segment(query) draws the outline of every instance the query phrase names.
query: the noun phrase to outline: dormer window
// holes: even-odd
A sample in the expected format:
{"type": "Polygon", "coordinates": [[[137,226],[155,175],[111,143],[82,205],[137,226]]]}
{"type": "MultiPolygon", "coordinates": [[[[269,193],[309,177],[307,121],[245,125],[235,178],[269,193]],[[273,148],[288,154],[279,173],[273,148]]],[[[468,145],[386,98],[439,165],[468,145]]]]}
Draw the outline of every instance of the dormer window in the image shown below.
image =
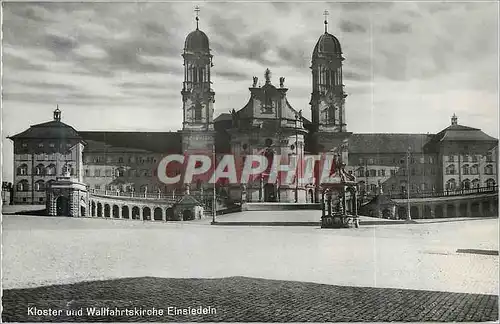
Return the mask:
{"type": "Polygon", "coordinates": [[[44,143],[38,143],[38,148],[43,148],[44,147],[44,143]]]}

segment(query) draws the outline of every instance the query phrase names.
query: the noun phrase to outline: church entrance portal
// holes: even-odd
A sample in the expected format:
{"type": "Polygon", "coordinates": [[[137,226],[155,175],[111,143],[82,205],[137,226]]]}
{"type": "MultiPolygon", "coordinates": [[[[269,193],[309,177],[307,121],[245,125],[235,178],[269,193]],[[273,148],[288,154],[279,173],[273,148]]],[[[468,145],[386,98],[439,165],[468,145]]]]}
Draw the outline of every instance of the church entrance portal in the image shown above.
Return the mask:
{"type": "Polygon", "coordinates": [[[276,202],[276,188],[274,184],[267,183],[269,184],[265,184],[264,189],[264,201],[267,202],[276,202]]]}
{"type": "Polygon", "coordinates": [[[69,203],[68,198],[64,197],[65,196],[61,196],[57,198],[56,205],[57,212],[56,215],[59,216],[69,216],[69,203]]]}

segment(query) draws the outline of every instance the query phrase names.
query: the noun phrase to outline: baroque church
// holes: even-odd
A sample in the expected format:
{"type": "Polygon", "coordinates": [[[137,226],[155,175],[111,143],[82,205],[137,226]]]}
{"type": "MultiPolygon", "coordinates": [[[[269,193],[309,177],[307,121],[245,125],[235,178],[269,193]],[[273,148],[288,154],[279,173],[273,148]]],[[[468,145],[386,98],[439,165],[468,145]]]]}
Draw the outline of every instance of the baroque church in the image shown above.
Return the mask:
{"type": "MultiPolygon", "coordinates": [[[[344,89],[342,68],[344,60],[339,40],[328,32],[328,22],[324,21],[324,30],[312,51],[311,70],[312,91],[310,100],[311,120],[306,119],[287,99],[287,90],[284,77],[279,78],[278,84],[273,84],[271,71],[267,69],[264,74],[264,84],[260,87],[258,77],[254,77],[247,103],[237,110],[220,114],[215,118],[215,94],[211,80],[213,64],[209,38],[200,28],[196,16],[196,29],[187,35],[182,56],[184,61],[184,79],[181,90],[183,116],[182,129],[176,132],[144,132],[80,131],[62,122],[61,111],[57,107],[52,121],[32,126],[23,132],[9,137],[14,143],[14,172],[13,203],[43,204],[45,200],[45,188],[59,176],[69,174],[91,190],[173,194],[182,194],[187,190],[182,184],[167,186],[158,180],[157,171],[158,162],[166,155],[215,150],[217,157],[230,153],[239,156],[254,154],[299,156],[335,151],[346,165],[346,169],[358,182],[358,189],[365,199],[384,191],[393,193],[452,190],[457,188],[495,186],[497,182],[497,164],[498,140],[475,128],[459,125],[456,116],[452,117],[450,126],[436,134],[354,134],[347,131],[345,104],[347,95],[344,89]]],[[[244,191],[246,201],[319,202],[318,189],[314,183],[296,183],[291,185],[266,183],[261,179],[246,186],[218,184],[215,190],[229,202],[241,202],[244,191]]],[[[208,190],[208,183],[197,182],[189,190],[208,190]]]]}

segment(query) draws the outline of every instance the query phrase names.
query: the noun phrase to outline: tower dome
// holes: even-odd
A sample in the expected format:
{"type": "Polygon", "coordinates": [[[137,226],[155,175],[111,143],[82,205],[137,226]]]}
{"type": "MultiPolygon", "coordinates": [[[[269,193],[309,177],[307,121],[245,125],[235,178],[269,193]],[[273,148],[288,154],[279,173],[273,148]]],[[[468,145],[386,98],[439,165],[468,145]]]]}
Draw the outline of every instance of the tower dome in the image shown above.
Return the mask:
{"type": "Polygon", "coordinates": [[[321,35],[314,49],[313,53],[313,57],[318,55],[319,54],[336,54],[341,55],[342,53],[341,46],[339,40],[333,35],[326,32],[322,35],[321,35]]]}
{"type": "Polygon", "coordinates": [[[197,29],[190,33],[189,33],[187,37],[186,37],[184,50],[186,51],[193,52],[199,52],[208,53],[210,52],[209,45],[209,40],[206,34],[202,31],[197,28],[197,29]]]}

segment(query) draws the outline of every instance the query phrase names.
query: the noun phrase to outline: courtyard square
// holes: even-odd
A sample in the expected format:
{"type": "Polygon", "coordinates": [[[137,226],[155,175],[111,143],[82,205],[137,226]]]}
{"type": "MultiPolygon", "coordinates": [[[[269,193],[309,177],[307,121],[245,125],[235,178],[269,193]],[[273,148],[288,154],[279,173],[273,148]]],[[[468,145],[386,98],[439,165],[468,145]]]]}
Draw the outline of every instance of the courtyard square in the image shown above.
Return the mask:
{"type": "MultiPolygon", "coordinates": [[[[486,219],[465,221],[367,226],[354,230],[327,230],[312,226],[281,227],[239,226],[213,226],[199,222],[146,222],[104,219],[79,219],[13,215],[3,217],[3,289],[25,288],[53,284],[65,284],[83,281],[147,276],[169,278],[218,278],[238,276],[350,286],[428,290],[498,295],[498,256],[473,253],[457,253],[458,249],[498,251],[498,219],[486,219]]],[[[303,211],[300,213],[319,213],[316,211],[303,211]]],[[[226,220],[232,216],[222,216],[226,220]]],[[[272,215],[278,212],[266,212],[272,215]]]]}

